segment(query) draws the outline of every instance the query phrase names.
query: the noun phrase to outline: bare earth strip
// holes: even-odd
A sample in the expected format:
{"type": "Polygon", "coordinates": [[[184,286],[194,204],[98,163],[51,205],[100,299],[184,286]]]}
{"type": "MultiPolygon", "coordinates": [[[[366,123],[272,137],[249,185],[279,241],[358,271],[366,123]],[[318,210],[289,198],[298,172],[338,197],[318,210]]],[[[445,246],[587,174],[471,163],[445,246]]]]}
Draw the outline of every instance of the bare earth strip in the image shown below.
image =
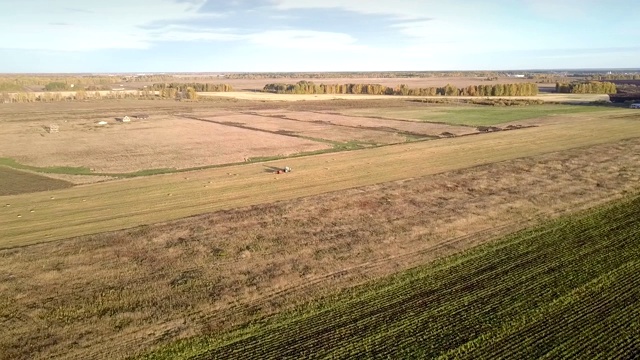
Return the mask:
{"type": "Polygon", "coordinates": [[[312,197],[221,212],[140,228],[0,251],[0,314],[4,331],[0,333],[0,354],[10,359],[79,358],[122,358],[184,337],[226,329],[256,316],[278,311],[369,279],[393,273],[488,240],[494,236],[530,225],[540,220],[593,205],[640,189],[640,139],[625,141],[507,161],[413,179],[351,189],[312,197]]]}
{"type": "MultiPolygon", "coordinates": [[[[308,122],[304,121],[288,120],[284,118],[243,114],[233,114],[231,115],[210,117],[204,116],[203,119],[208,119],[214,121],[222,121],[258,129],[274,132],[279,132],[290,133],[302,136],[341,142],[356,141],[377,144],[388,144],[404,142],[405,138],[399,135],[394,131],[379,131],[364,129],[356,129],[348,127],[342,127],[329,124],[308,122]]],[[[195,116],[202,117],[196,113],[195,116]]]]}
{"type": "Polygon", "coordinates": [[[466,135],[478,132],[475,127],[461,126],[433,123],[374,118],[350,116],[333,114],[316,112],[292,111],[283,111],[275,112],[267,110],[258,113],[267,114],[271,113],[280,114],[289,118],[301,121],[314,122],[320,122],[355,128],[360,128],[373,129],[377,128],[384,129],[395,129],[406,132],[431,136],[438,136],[444,132],[448,132],[457,135],[466,135]]]}
{"type": "Polygon", "coordinates": [[[592,115],[579,120],[556,125],[479,135],[389,146],[362,150],[222,168],[186,173],[165,175],[78,186],[70,189],[33,194],[0,197],[0,203],[10,204],[10,207],[0,207],[0,247],[18,246],[176,219],[201,213],[294,198],[361,186],[433,174],[485,164],[579,147],[612,142],[640,136],[640,118],[636,116],[612,118],[592,115]],[[274,175],[269,166],[292,166],[295,172],[282,176],[274,175]]]}

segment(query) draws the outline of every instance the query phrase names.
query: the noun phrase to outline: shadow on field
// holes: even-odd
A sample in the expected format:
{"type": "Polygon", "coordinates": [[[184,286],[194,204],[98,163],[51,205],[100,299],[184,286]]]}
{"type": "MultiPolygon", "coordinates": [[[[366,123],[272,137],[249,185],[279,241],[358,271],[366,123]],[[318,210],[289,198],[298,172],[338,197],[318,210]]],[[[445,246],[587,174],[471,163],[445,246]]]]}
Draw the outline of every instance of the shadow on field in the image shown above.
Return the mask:
{"type": "Polygon", "coordinates": [[[278,171],[279,170],[283,170],[283,168],[279,167],[278,167],[263,165],[265,174],[266,173],[274,173],[278,171]]]}

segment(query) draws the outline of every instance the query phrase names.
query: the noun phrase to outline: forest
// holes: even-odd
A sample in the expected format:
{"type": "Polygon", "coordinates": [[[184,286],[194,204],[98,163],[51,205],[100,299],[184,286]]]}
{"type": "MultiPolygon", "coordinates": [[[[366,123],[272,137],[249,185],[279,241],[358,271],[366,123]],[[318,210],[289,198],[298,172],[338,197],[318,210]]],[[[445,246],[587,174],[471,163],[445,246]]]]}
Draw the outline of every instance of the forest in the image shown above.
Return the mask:
{"type": "Polygon", "coordinates": [[[394,88],[377,84],[317,84],[307,81],[300,81],[295,84],[274,83],[265,85],[262,91],[283,94],[358,94],[381,95],[420,96],[534,96],[538,94],[538,84],[530,83],[473,85],[461,88],[448,84],[442,87],[411,88],[404,84],[402,84],[394,88]]]}
{"type": "Polygon", "coordinates": [[[556,92],[561,93],[588,94],[613,94],[617,93],[617,89],[615,84],[610,82],[606,82],[590,81],[591,82],[569,83],[556,83],[556,92]]]}

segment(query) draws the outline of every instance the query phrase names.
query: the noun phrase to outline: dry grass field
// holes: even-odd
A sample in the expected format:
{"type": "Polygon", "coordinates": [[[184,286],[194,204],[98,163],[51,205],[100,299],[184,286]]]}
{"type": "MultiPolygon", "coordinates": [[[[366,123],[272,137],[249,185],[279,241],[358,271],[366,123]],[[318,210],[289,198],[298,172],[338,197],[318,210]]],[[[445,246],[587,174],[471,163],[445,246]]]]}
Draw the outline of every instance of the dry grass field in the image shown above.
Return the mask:
{"type": "MultiPolygon", "coordinates": [[[[366,184],[392,178],[422,177],[344,190],[321,195],[218,212],[161,224],[0,251],[0,315],[4,330],[0,334],[0,359],[83,358],[125,358],[188,336],[216,333],[262,315],[279,311],[370,279],[393,273],[478,244],[501,234],[532,225],[538,221],[584,208],[640,189],[640,139],[620,141],[624,136],[613,128],[640,137],[636,120],[609,120],[613,127],[594,127],[594,120],[545,132],[542,127],[516,132],[436,141],[360,151],[305,159],[290,176],[277,179],[261,172],[258,164],[227,169],[238,176],[206,171],[180,176],[174,175],[111,182],[33,196],[5,197],[19,208],[28,200],[38,203],[35,215],[57,209],[57,215],[27,221],[35,228],[48,219],[52,228],[74,220],[68,216],[73,207],[80,221],[93,221],[82,212],[101,213],[98,203],[119,219],[119,226],[128,226],[127,218],[138,216],[144,205],[159,211],[159,199],[189,198],[166,204],[173,208],[199,206],[199,197],[213,204],[220,199],[234,206],[270,199],[285,198],[366,184]],[[616,142],[513,160],[509,158],[610,141],[616,142]],[[210,193],[203,186],[208,178],[218,184],[218,191],[210,193]],[[174,188],[174,198],[157,189],[162,184],[174,188]],[[431,175],[426,175],[482,163],[487,164],[431,175]],[[228,183],[231,193],[220,187],[222,181],[228,183]],[[134,185],[140,196],[131,198],[134,185]]],[[[13,207],[0,209],[0,220],[13,219],[13,207]]],[[[3,223],[2,230],[16,225],[3,223]]]]}
{"type": "MultiPolygon", "coordinates": [[[[456,126],[444,124],[410,121],[403,121],[384,119],[369,117],[357,117],[318,112],[282,111],[274,111],[266,110],[261,114],[279,114],[288,118],[300,121],[326,123],[333,125],[358,129],[375,129],[384,130],[393,129],[405,132],[409,134],[413,134],[438,137],[441,133],[448,132],[457,135],[465,135],[479,133],[474,127],[456,126]]],[[[429,113],[440,110],[427,109],[420,110],[429,113]]]]}
{"type": "Polygon", "coordinates": [[[124,173],[152,169],[188,168],[245,161],[253,157],[284,155],[326,149],[329,145],[303,139],[253,131],[176,117],[166,114],[155,114],[148,120],[133,120],[129,123],[116,122],[115,117],[92,117],[88,119],[79,116],[64,118],[63,114],[53,114],[56,120],[0,121],[0,156],[14,159],[21,164],[38,167],[83,167],[97,173],[124,173]],[[59,124],[59,133],[50,134],[43,128],[51,122],[59,124]],[[107,121],[109,125],[98,125],[98,121],[107,121]]]}
{"type": "Polygon", "coordinates": [[[407,138],[398,133],[398,129],[390,129],[387,131],[379,131],[367,129],[357,129],[324,123],[292,120],[285,117],[256,115],[258,113],[208,116],[206,114],[194,113],[193,116],[211,121],[228,123],[245,127],[262,130],[268,132],[279,133],[338,142],[353,142],[369,144],[389,144],[405,142],[407,138]]]}
{"type": "Polygon", "coordinates": [[[2,197],[2,201],[12,205],[0,210],[0,248],[23,245],[159,222],[217,210],[290,199],[332,191],[432,174],[567,149],[612,142],[640,136],[640,119],[637,113],[623,112],[617,115],[606,112],[585,114],[580,117],[567,117],[566,121],[540,127],[438,140],[395,145],[352,151],[249,164],[190,172],[83,185],[64,190],[2,197]],[[273,167],[291,166],[295,172],[282,176],[273,175],[273,167]]]}

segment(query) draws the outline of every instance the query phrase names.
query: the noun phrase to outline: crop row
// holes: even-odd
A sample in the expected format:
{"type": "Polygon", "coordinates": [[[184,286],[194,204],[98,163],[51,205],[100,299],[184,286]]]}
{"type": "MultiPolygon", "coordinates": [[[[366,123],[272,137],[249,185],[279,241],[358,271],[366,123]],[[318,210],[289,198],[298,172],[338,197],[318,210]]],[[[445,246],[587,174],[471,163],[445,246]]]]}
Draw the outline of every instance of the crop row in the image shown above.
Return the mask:
{"type": "MultiPolygon", "coordinates": [[[[515,234],[495,243],[433,265],[420,268],[390,279],[374,283],[325,301],[248,326],[243,329],[200,343],[203,351],[197,358],[318,358],[322,357],[343,358],[362,356],[369,358],[432,358],[441,355],[479,357],[525,357],[532,353],[537,357],[556,352],[560,358],[567,354],[586,353],[584,336],[594,337],[603,329],[635,329],[628,324],[634,319],[621,317],[622,312],[637,312],[637,306],[628,300],[639,283],[629,270],[639,267],[634,261],[640,258],[640,243],[636,240],[640,231],[640,198],[634,198],[602,209],[562,219],[534,229],[515,234]],[[595,286],[604,294],[597,298],[590,289],[595,286]],[[575,332],[573,324],[579,325],[586,333],[575,332]]],[[[629,351],[629,346],[638,346],[633,341],[619,344],[607,338],[612,351],[629,351]]]]}

